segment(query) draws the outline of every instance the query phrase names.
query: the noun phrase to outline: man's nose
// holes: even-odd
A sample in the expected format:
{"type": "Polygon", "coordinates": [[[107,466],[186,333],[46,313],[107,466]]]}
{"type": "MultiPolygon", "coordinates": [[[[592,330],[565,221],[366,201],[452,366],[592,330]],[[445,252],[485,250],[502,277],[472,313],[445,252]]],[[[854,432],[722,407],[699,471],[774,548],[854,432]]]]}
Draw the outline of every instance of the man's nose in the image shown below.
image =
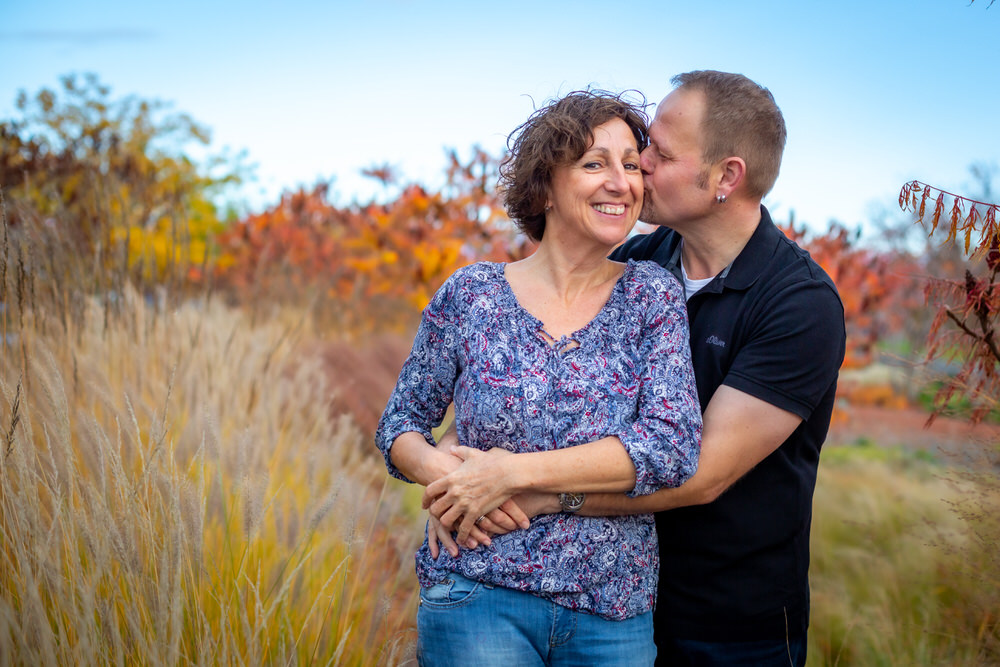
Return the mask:
{"type": "Polygon", "coordinates": [[[640,158],[639,163],[641,171],[644,175],[650,174],[652,170],[652,161],[650,152],[651,150],[651,146],[647,146],[640,154],[640,158]]]}

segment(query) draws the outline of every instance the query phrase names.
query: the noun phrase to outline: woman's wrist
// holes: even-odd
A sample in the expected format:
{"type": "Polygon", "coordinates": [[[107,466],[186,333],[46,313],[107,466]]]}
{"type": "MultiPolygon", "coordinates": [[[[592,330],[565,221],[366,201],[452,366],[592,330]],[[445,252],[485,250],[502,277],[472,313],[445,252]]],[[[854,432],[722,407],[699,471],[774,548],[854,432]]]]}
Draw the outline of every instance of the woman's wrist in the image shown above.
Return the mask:
{"type": "Polygon", "coordinates": [[[544,493],[544,504],[538,513],[543,514],[554,514],[562,511],[561,505],[559,499],[559,494],[553,493],[544,493]]]}

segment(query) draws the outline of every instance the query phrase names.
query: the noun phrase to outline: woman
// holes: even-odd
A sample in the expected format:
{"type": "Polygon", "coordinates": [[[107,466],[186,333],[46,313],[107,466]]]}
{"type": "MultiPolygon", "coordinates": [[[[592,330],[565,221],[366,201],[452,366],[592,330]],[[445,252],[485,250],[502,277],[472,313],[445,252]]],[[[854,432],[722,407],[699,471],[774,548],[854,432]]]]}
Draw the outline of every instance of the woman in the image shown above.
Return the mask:
{"type": "Polygon", "coordinates": [[[639,154],[646,142],[644,113],[615,95],[589,91],[572,93],[535,112],[513,135],[501,178],[508,214],[539,247],[529,258],[509,264],[479,263],[456,271],[426,307],[415,342],[375,434],[391,475],[423,484],[442,483],[443,522],[460,522],[459,538],[480,546],[437,553],[436,540],[426,541],[415,556],[422,598],[418,614],[418,654],[423,664],[653,664],[652,615],[658,560],[652,516],[584,518],[574,513],[581,493],[605,491],[639,495],[682,483],[695,471],[701,424],[688,343],[686,312],[680,284],[661,267],[647,262],[616,263],[606,256],[633,228],[643,201],[639,154]],[[523,528],[490,539],[473,524],[518,491],[562,492],[563,512],[528,520],[509,503],[504,506],[523,528]],[[453,400],[459,442],[485,453],[466,462],[433,446],[430,429],[439,424],[453,400]],[[472,465],[504,479],[495,495],[470,499],[446,475],[472,465]]]}

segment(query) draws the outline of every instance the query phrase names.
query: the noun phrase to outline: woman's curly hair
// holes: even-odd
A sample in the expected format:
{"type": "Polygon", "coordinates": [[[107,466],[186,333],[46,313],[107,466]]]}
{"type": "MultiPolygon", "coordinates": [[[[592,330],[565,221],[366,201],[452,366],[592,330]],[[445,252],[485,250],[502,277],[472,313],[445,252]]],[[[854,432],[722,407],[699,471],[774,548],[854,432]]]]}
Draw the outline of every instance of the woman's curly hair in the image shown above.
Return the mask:
{"type": "Polygon", "coordinates": [[[616,94],[601,90],[584,90],[572,92],[538,109],[507,138],[508,155],[500,166],[499,187],[508,215],[530,239],[540,241],[545,231],[545,206],[548,199],[552,173],[556,167],[572,164],[588,150],[593,142],[593,129],[615,118],[623,120],[632,132],[640,152],[646,147],[648,121],[645,98],[634,90],[616,94]],[[633,103],[624,99],[630,93],[636,95],[640,101],[633,103]]]}

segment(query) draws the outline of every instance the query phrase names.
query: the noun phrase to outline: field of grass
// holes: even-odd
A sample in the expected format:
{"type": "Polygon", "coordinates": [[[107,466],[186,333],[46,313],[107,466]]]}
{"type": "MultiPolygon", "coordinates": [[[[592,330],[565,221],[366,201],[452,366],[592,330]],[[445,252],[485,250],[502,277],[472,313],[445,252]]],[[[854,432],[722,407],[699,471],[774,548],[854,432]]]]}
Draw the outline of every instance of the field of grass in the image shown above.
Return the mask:
{"type": "MultiPolygon", "coordinates": [[[[154,118],[148,105],[110,104],[95,79],[79,85],[67,78],[65,97],[39,96],[39,123],[4,123],[0,135],[6,182],[0,183],[0,665],[248,665],[271,664],[392,665],[413,663],[416,598],[413,553],[424,532],[419,489],[389,479],[370,436],[408,340],[396,335],[456,261],[479,253],[503,260],[527,251],[510,239],[494,244],[493,213],[503,216],[485,182],[495,168],[485,153],[449,168],[447,194],[408,187],[390,204],[342,208],[328,203],[325,186],[295,195],[242,227],[226,227],[211,202],[240,169],[218,171],[154,146],[153,138],[173,138],[178,150],[200,134],[181,118],[154,118]]],[[[811,573],[813,606],[808,665],[1000,665],[1000,451],[997,443],[970,443],[961,467],[884,447],[885,442],[825,448],[815,497],[811,573]]],[[[864,258],[833,230],[826,256],[864,258]]],[[[899,399],[886,385],[863,401],[899,399]]],[[[871,264],[842,275],[868,280],[871,264]]]]}
{"type": "Polygon", "coordinates": [[[113,317],[96,301],[80,304],[78,317],[63,319],[28,309],[18,321],[5,323],[6,343],[0,349],[0,664],[395,664],[411,647],[414,606],[412,556],[421,526],[402,504],[398,486],[388,484],[383,465],[349,419],[330,417],[328,380],[302,347],[303,329],[277,315],[252,324],[243,313],[212,302],[190,302],[170,312],[126,290],[113,317]]]}
{"type": "MultiPolygon", "coordinates": [[[[829,447],[824,451],[815,495],[810,576],[812,603],[808,665],[1000,665],[1000,475],[996,455],[977,470],[949,467],[908,451],[884,449],[868,442],[849,447],[829,447]]],[[[969,444],[988,452],[990,444],[969,444]]]]}
{"type": "MultiPolygon", "coordinates": [[[[5,319],[0,358],[0,556],[0,664],[403,664],[413,653],[415,599],[412,554],[422,530],[414,494],[388,479],[373,446],[349,418],[331,417],[331,395],[340,389],[312,354],[320,334],[294,313],[257,311],[254,317],[205,297],[171,308],[126,290],[118,297],[114,315],[97,300],[81,302],[71,318],[43,308],[5,319]]],[[[826,449],[816,494],[813,539],[810,665],[1000,665],[1000,497],[995,466],[980,476],[900,452],[862,445],[826,449]]]]}

